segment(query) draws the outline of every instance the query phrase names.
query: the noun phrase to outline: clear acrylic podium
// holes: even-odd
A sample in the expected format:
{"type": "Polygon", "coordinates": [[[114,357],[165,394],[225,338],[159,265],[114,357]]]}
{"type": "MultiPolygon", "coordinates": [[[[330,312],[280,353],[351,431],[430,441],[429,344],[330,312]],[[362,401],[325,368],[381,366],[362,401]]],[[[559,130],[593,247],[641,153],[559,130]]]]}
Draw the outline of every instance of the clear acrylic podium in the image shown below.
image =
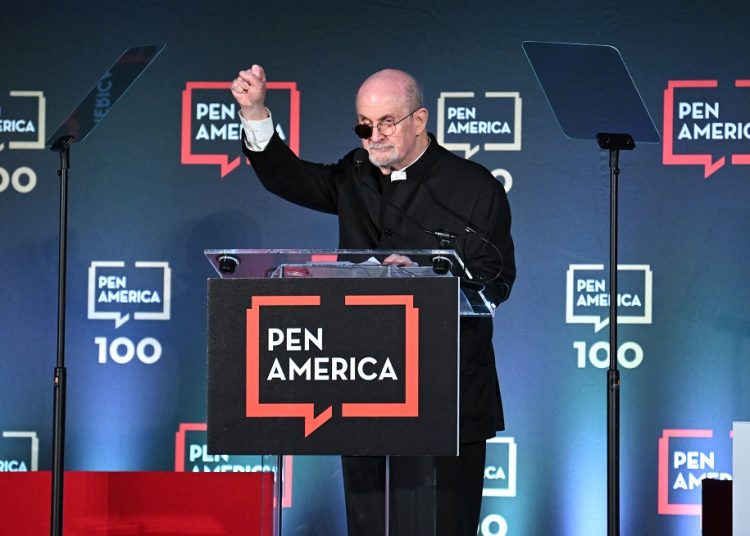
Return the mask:
{"type": "MultiPolygon", "coordinates": [[[[209,249],[204,252],[220,279],[209,279],[208,445],[212,454],[261,454],[275,472],[274,511],[274,534],[281,536],[285,472],[283,455],[298,454],[361,455],[385,457],[384,524],[386,534],[435,534],[435,475],[420,473],[420,457],[458,455],[458,388],[459,382],[458,321],[461,316],[494,316],[494,307],[486,298],[462,260],[453,250],[399,250],[209,249]],[[291,287],[291,298],[319,293],[320,284],[343,288],[342,293],[373,295],[390,306],[404,306],[407,328],[393,330],[397,347],[405,335],[404,368],[397,363],[392,376],[404,377],[404,394],[386,402],[369,400],[350,401],[351,390],[342,395],[344,402],[317,413],[322,403],[300,403],[299,394],[290,390],[289,398],[263,390],[271,377],[258,356],[273,342],[263,338],[263,329],[252,330],[250,326],[265,326],[250,304],[259,285],[267,306],[280,300],[278,288],[291,287]],[[392,506],[403,499],[416,508],[408,524],[393,525],[392,506]],[[381,261],[394,252],[411,258],[415,265],[407,267],[385,266],[381,261]],[[390,496],[400,480],[420,482],[417,493],[398,491],[390,496]],[[416,467],[410,476],[390,472],[393,464],[416,467]],[[279,429],[265,427],[275,417],[284,422],[279,429]],[[258,428],[245,428],[245,421],[263,421],[258,428]],[[411,308],[411,297],[402,303],[405,294],[413,293],[416,306],[411,308]],[[296,433],[288,433],[288,422],[293,420],[296,433]],[[304,417],[305,435],[300,434],[300,417],[304,417]],[[327,432],[334,437],[333,442],[322,440],[327,432]],[[411,337],[410,326],[419,328],[411,337]],[[382,285],[398,285],[396,291],[382,285]],[[271,291],[262,286],[274,283],[271,291]],[[240,415],[234,421],[226,415],[240,415]],[[240,331],[242,336],[229,343],[240,331]],[[333,428],[342,421],[340,431],[333,428]],[[439,289],[425,287],[440,284],[439,289]],[[267,452],[277,452],[269,459],[267,452]],[[359,420],[365,424],[351,425],[359,420]]],[[[378,332],[378,338],[389,339],[389,328],[378,332]]],[[[325,355],[353,355],[345,349],[325,355]]],[[[338,308],[335,323],[345,323],[338,308]]],[[[324,363],[336,368],[334,356],[324,363]]],[[[293,371],[302,371],[305,367],[296,362],[293,371]]],[[[332,372],[323,367],[324,379],[332,372]]],[[[358,341],[369,337],[353,335],[358,341]]]]}
{"type": "MultiPolygon", "coordinates": [[[[337,249],[332,250],[304,249],[206,249],[204,254],[221,278],[250,278],[319,277],[344,278],[363,277],[431,277],[450,276],[457,277],[464,281],[474,279],[458,254],[453,250],[435,249],[393,250],[337,249]],[[407,255],[415,262],[417,266],[407,267],[384,266],[376,260],[381,260],[391,254],[407,255]],[[443,274],[437,271],[447,270],[443,274]]],[[[487,300],[482,291],[462,286],[459,307],[459,316],[494,316],[496,306],[487,300]]]]}

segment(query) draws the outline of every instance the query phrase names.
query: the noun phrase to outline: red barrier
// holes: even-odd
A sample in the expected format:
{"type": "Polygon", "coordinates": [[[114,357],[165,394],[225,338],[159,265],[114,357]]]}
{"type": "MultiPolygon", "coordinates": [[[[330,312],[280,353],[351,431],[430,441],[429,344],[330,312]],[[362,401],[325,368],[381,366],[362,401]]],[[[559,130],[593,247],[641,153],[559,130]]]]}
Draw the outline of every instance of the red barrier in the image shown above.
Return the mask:
{"type": "MultiPolygon", "coordinates": [[[[222,535],[271,536],[273,531],[273,475],[268,473],[200,473],[156,472],[66,472],[64,484],[64,508],[63,527],[65,535],[86,536],[121,536],[138,534],[159,535],[222,535]]],[[[51,472],[0,473],[0,535],[45,536],[50,534],[51,472]]]]}

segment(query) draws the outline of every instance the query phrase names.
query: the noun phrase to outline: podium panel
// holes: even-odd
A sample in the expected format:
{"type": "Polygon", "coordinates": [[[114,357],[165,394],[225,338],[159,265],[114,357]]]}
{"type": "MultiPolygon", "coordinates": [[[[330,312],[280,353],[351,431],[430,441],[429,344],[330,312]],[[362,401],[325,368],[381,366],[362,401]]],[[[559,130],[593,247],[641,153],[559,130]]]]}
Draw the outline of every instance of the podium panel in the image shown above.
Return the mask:
{"type": "Polygon", "coordinates": [[[400,455],[456,455],[458,451],[458,279],[447,277],[418,278],[335,278],[221,279],[208,281],[208,445],[211,452],[227,454],[283,453],[289,454],[400,455]]]}

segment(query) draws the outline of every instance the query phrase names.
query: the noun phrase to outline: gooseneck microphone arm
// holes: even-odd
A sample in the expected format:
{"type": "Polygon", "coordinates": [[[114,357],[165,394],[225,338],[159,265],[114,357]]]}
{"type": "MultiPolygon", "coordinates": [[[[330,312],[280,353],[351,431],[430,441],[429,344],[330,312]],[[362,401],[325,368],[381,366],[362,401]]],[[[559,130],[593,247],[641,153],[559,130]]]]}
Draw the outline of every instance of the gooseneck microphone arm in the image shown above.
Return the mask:
{"type": "MultiPolygon", "coordinates": [[[[404,209],[394,203],[380,192],[373,188],[362,179],[363,167],[369,160],[369,152],[362,147],[354,151],[353,158],[359,181],[362,185],[377,196],[381,201],[395,210],[419,230],[438,239],[440,248],[447,248],[452,242],[460,254],[463,255],[457,240],[456,234],[443,230],[431,230],[424,227],[407,213],[404,209]]],[[[484,236],[469,225],[465,224],[464,231],[475,235],[483,242],[489,245],[496,253],[500,261],[500,269],[487,281],[474,279],[460,278],[463,286],[479,291],[485,290],[485,285],[501,278],[503,267],[503,256],[498,247],[484,236]]],[[[436,273],[446,273],[451,268],[449,263],[445,269],[445,261],[452,262],[444,257],[436,257],[433,261],[436,273]]]]}

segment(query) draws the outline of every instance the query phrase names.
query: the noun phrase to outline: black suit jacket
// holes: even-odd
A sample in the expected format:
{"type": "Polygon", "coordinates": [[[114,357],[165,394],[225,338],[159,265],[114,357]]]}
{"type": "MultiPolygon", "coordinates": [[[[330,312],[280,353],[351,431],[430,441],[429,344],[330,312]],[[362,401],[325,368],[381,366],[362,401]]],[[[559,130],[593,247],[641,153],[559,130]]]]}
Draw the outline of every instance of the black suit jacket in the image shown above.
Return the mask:
{"type": "MultiPolygon", "coordinates": [[[[368,161],[355,163],[354,150],[332,166],[300,160],[275,134],[266,149],[260,152],[249,151],[243,142],[243,148],[263,185],[270,191],[291,202],[316,210],[338,215],[339,247],[343,249],[406,249],[439,248],[438,240],[423,230],[444,230],[456,235],[456,243],[447,247],[458,250],[473,276],[489,281],[484,295],[497,304],[508,298],[515,276],[514,248],[510,233],[511,219],[507,196],[501,184],[482,166],[457,156],[438,145],[432,135],[428,149],[407,171],[408,180],[393,182],[368,161]],[[500,253],[486,244],[482,237],[493,243],[500,253]],[[477,232],[466,232],[467,225],[477,232]]],[[[492,318],[463,317],[460,326],[460,442],[474,442],[493,437],[497,431],[505,428],[492,344],[492,318]]]]}

